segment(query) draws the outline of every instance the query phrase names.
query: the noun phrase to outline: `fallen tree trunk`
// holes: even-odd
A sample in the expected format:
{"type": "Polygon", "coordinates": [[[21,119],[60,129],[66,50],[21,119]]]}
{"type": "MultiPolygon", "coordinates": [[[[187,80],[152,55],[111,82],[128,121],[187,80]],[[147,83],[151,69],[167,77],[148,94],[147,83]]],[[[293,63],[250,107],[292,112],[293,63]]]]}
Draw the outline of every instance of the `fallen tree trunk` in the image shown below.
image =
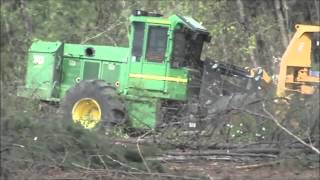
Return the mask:
{"type": "MultiPolygon", "coordinates": [[[[268,150],[261,150],[260,153],[256,153],[252,152],[248,149],[249,150],[241,152],[233,151],[218,150],[212,151],[192,151],[184,152],[170,151],[166,153],[166,155],[175,156],[237,156],[256,157],[260,157],[273,158],[277,158],[277,156],[270,153],[271,154],[265,154],[268,153],[268,150]]],[[[276,151],[273,149],[269,151],[274,153],[276,151]]],[[[257,152],[257,150],[254,151],[257,152]]]]}

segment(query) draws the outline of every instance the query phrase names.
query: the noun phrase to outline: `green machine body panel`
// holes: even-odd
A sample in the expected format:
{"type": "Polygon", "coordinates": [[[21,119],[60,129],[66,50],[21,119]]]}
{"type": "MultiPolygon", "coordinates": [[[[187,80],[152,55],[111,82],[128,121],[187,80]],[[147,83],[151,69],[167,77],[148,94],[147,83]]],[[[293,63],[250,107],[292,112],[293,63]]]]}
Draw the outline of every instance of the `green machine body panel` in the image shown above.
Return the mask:
{"type": "Polygon", "coordinates": [[[54,101],[59,98],[60,86],[61,68],[61,64],[63,57],[63,44],[60,42],[52,42],[34,41],[28,52],[27,70],[26,77],[26,85],[18,88],[18,95],[26,97],[32,97],[45,100],[54,101]]]}
{"type": "Polygon", "coordinates": [[[64,44],[64,51],[61,84],[62,89],[60,93],[60,97],[62,98],[67,90],[76,83],[80,82],[82,80],[97,79],[101,79],[106,81],[109,85],[114,86],[119,83],[118,89],[120,89],[120,81],[123,81],[120,75],[121,69],[127,67],[127,63],[129,52],[129,48],[120,47],[89,45],[69,44],[64,44]]]}
{"type": "MultiPolygon", "coordinates": [[[[126,108],[130,123],[134,127],[143,127],[154,128],[159,118],[159,113],[162,101],[169,100],[186,101],[188,96],[188,85],[190,80],[189,65],[194,61],[200,61],[200,55],[203,43],[208,35],[208,31],[192,18],[174,15],[167,18],[135,14],[130,17],[131,28],[129,36],[129,43],[128,47],[119,47],[95,45],[83,44],[73,44],[58,42],[49,42],[37,40],[33,42],[28,52],[28,62],[25,86],[18,88],[18,96],[31,97],[47,101],[55,101],[59,102],[64,96],[67,90],[82,80],[95,79],[99,79],[104,80],[109,86],[114,86],[126,102],[126,108]],[[184,47],[190,47],[198,42],[200,45],[200,53],[186,56],[184,47]],[[199,57],[195,60],[189,57],[199,57]],[[180,44],[178,37],[183,40],[180,44]],[[189,46],[185,45],[189,42],[189,46]]],[[[191,54],[194,50],[189,50],[191,54]]]]}

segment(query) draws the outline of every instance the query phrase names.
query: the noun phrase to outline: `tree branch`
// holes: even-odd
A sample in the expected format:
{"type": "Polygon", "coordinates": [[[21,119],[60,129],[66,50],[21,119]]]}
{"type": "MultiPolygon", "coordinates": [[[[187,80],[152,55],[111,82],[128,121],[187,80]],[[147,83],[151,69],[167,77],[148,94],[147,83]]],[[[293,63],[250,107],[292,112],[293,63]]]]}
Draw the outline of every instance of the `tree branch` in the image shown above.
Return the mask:
{"type": "Polygon", "coordinates": [[[266,104],[262,103],[263,110],[270,118],[268,119],[270,119],[280,128],[288,134],[294,138],[307,147],[308,147],[312,150],[318,154],[320,154],[320,153],[319,149],[315,148],[311,143],[309,144],[307,143],[303,140],[294,134],[279,123],[279,122],[270,112],[266,110],[265,105],[266,104]]]}
{"type": "Polygon", "coordinates": [[[137,145],[138,152],[142,160],[144,165],[146,168],[149,174],[150,172],[151,174],[151,171],[146,162],[141,152],[139,144],[140,139],[144,137],[150,133],[150,131],[147,132],[141,136],[139,136],[136,142],[136,147],[137,145]]]}
{"type": "Polygon", "coordinates": [[[124,23],[122,22],[118,22],[120,23],[114,24],[114,25],[109,27],[108,29],[104,31],[99,33],[92,37],[88,37],[83,41],[79,44],[83,44],[89,41],[90,40],[100,37],[101,35],[107,32],[120,25],[124,23]]]}

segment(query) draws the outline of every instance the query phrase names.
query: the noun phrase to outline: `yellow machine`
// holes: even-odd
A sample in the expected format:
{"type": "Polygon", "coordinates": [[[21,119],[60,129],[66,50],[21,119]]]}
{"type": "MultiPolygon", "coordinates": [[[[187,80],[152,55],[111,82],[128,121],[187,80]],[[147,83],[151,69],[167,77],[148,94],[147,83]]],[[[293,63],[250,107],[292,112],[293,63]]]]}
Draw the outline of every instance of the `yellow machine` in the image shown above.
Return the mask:
{"type": "MultiPolygon", "coordinates": [[[[319,86],[320,82],[320,26],[314,25],[307,25],[297,24],[295,27],[296,31],[287,48],[281,59],[279,72],[276,84],[276,95],[279,97],[285,97],[290,92],[296,92],[301,94],[310,95],[314,94],[319,86]]],[[[265,84],[270,84],[272,81],[270,76],[264,70],[260,68],[249,69],[250,73],[250,77],[255,77],[259,76],[261,78],[261,82],[265,84]]]]}
{"type": "Polygon", "coordinates": [[[303,94],[311,95],[314,94],[316,89],[319,85],[320,80],[319,77],[320,45],[320,26],[312,25],[307,25],[297,24],[295,27],[296,31],[287,48],[281,59],[276,92],[278,97],[285,97],[287,92],[297,92],[303,94]]]}

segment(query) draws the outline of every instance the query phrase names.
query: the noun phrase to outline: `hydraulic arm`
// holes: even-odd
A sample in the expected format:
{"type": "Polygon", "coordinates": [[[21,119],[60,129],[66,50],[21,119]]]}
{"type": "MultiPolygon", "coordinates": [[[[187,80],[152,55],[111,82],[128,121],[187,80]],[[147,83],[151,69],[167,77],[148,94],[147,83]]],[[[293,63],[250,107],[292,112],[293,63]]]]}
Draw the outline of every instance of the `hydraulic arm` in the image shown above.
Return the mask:
{"type": "Polygon", "coordinates": [[[251,83],[255,84],[255,86],[247,86],[246,88],[247,90],[251,90],[254,88],[258,88],[262,85],[266,85],[271,83],[271,81],[272,81],[270,77],[263,68],[259,67],[254,68],[242,67],[227,63],[223,62],[215,61],[210,61],[210,60],[206,63],[207,67],[206,70],[216,72],[221,75],[232,77],[241,78],[241,79],[250,80],[251,83]]]}

